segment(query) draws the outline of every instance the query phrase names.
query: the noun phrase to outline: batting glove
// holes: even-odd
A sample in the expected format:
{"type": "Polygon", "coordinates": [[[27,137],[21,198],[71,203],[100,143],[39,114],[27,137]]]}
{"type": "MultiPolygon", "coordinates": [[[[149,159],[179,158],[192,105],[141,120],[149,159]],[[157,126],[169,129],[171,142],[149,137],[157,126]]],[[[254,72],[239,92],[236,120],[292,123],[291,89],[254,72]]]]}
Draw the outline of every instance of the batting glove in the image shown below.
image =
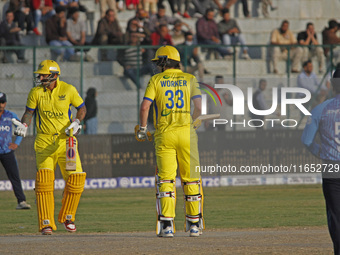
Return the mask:
{"type": "Polygon", "coordinates": [[[141,125],[136,125],[135,128],[135,137],[137,141],[142,142],[146,140],[146,138],[150,141],[152,141],[152,136],[150,132],[150,131],[147,130],[147,126],[143,127],[139,126],[141,125]]]}
{"type": "Polygon", "coordinates": [[[78,133],[79,134],[80,131],[82,127],[80,124],[80,120],[78,119],[74,119],[70,126],[65,129],[65,133],[68,135],[70,135],[70,129],[73,129],[73,134],[75,137],[78,133]]]}
{"type": "Polygon", "coordinates": [[[201,119],[197,118],[193,123],[193,128],[196,130],[200,127],[202,123],[201,119]]]}
{"type": "Polygon", "coordinates": [[[22,123],[16,119],[14,118],[12,118],[12,122],[16,127],[14,131],[14,133],[15,135],[25,137],[27,132],[28,127],[26,123],[22,123]]]}

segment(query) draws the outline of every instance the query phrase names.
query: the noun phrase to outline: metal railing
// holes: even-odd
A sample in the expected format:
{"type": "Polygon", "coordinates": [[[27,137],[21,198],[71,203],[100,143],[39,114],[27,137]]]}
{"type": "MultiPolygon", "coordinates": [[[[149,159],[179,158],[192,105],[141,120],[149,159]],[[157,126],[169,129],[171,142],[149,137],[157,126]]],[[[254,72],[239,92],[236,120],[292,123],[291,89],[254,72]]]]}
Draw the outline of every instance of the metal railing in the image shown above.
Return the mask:
{"type": "MultiPolygon", "coordinates": [[[[65,46],[61,47],[41,46],[12,46],[0,47],[0,52],[7,52],[6,54],[19,50],[25,50],[26,58],[30,61],[26,64],[20,64],[16,65],[6,64],[0,64],[0,89],[14,94],[18,91],[6,87],[6,83],[12,80],[18,82],[25,81],[22,86],[29,86],[33,88],[34,84],[29,82],[33,76],[33,72],[41,61],[45,59],[49,59],[53,50],[59,48],[72,48],[76,49],[80,58],[80,62],[61,62],[62,80],[69,78],[65,73],[69,74],[81,95],[85,97],[85,91],[89,86],[87,79],[96,77],[113,75],[119,80],[128,81],[123,73],[123,69],[117,62],[116,53],[111,54],[113,57],[110,62],[101,62],[99,56],[95,53],[104,50],[111,52],[115,52],[133,47],[138,50],[154,51],[160,46],[149,46],[139,45],[137,46],[75,46],[69,47],[65,46]],[[93,62],[85,63],[85,50],[91,50],[87,53],[97,59],[93,62]],[[115,70],[97,74],[94,70],[96,65],[100,68],[107,69],[112,68],[115,70]],[[11,70],[17,70],[20,68],[25,70],[20,78],[16,73],[11,74],[11,70]],[[28,67],[31,71],[32,76],[28,77],[28,67]],[[91,65],[93,66],[92,71],[88,71],[91,65]]],[[[227,65],[232,69],[219,74],[228,78],[232,83],[236,85],[246,77],[243,70],[238,70],[238,64],[241,45],[232,45],[232,54],[228,57],[208,61],[202,60],[203,64],[214,63],[211,68],[211,74],[206,75],[211,83],[215,74],[213,69],[220,69],[227,65]]],[[[249,55],[253,58],[247,62],[256,61],[256,65],[266,65],[266,72],[253,73],[249,74],[255,79],[262,77],[270,77],[274,79],[270,74],[269,69],[269,64],[271,60],[270,52],[272,47],[279,47],[276,45],[246,45],[249,50],[249,55]]],[[[136,123],[138,123],[140,102],[143,91],[140,83],[140,67],[144,65],[143,59],[138,58],[137,63],[136,75],[137,79],[136,89],[136,93],[131,93],[128,100],[134,100],[136,109],[136,123]]],[[[277,76],[283,86],[290,87],[292,79],[291,72],[291,51],[296,45],[283,46],[287,49],[287,59],[284,72],[277,76]]],[[[329,48],[329,54],[326,60],[326,69],[320,82],[318,92],[328,73],[335,68],[333,61],[335,45],[298,46],[298,47],[325,47],[329,48]]],[[[205,56],[205,50],[212,50],[216,49],[216,45],[194,45],[190,46],[176,46],[182,53],[185,60],[193,48],[199,47],[201,59],[205,56]]],[[[19,98],[17,102],[11,102],[13,108],[25,107],[25,102],[19,98]]],[[[310,102],[307,107],[311,107],[316,99],[316,93],[310,102]]],[[[100,80],[93,80],[98,83],[91,85],[95,87],[101,87],[100,80]]],[[[186,60],[183,64],[184,72],[188,68],[186,60]]],[[[231,47],[224,45],[218,45],[218,47],[231,47]]],[[[116,89],[112,88],[112,93],[115,93],[116,89]]],[[[103,95],[108,91],[102,90],[103,95]]],[[[135,89],[128,89],[132,92],[135,91],[135,89]]],[[[299,122],[300,125],[302,117],[299,122]]]]}

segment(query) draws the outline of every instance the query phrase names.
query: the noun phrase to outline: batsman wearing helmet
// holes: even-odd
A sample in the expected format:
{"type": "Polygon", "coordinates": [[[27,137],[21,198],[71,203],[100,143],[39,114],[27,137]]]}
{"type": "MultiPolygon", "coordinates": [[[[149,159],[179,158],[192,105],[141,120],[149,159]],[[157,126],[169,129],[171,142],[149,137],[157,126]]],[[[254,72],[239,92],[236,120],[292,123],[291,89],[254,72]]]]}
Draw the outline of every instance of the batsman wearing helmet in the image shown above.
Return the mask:
{"type": "Polygon", "coordinates": [[[80,123],[83,119],[86,113],[86,108],[83,100],[78,93],[75,87],[71,85],[59,80],[60,72],[60,67],[54,60],[45,60],[40,63],[37,71],[33,72],[37,75],[35,82],[37,86],[32,88],[28,96],[25,112],[20,122],[15,123],[17,126],[15,130],[15,134],[25,137],[33,115],[36,114],[36,123],[37,134],[34,145],[36,156],[36,161],[37,169],[35,190],[39,225],[39,230],[44,235],[51,235],[56,228],[54,217],[54,182],[55,176],[54,172],[56,164],[58,163],[63,177],[66,182],[62,202],[62,207],[59,213],[58,221],[64,225],[65,229],[69,232],[76,232],[76,227],[74,223],[76,211],[84,188],[86,175],[83,171],[78,153],[76,153],[76,170],[72,171],[66,171],[66,146],[67,136],[72,129],[75,135],[79,133],[81,127],[80,123]],[[72,120],[71,109],[73,105],[77,110],[76,118],[72,120]]]}
{"type": "Polygon", "coordinates": [[[190,232],[190,236],[194,237],[199,236],[204,228],[203,213],[203,194],[199,172],[195,172],[195,166],[199,166],[199,160],[197,138],[197,134],[193,127],[192,120],[197,118],[201,113],[201,93],[196,78],[192,75],[181,71],[180,66],[180,55],[176,48],[166,45],[158,49],[153,60],[161,70],[161,73],[154,75],[150,80],[147,86],[140,110],[140,124],[135,127],[136,140],[140,141],[151,140],[151,135],[147,128],[147,123],[148,113],[152,102],[154,106],[154,125],[156,129],[154,136],[154,142],[157,161],[156,180],[157,235],[161,237],[173,237],[175,230],[174,224],[176,200],[176,173],[178,167],[184,194],[185,206],[185,230],[190,232]],[[194,108],[191,112],[191,100],[193,101],[194,108]]]}

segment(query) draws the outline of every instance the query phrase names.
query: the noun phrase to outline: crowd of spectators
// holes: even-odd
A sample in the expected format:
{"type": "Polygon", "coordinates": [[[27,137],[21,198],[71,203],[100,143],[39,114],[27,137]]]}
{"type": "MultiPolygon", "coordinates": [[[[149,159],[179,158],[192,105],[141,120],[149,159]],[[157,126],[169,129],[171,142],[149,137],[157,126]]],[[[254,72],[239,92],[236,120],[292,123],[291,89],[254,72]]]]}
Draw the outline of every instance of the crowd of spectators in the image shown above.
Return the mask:
{"type": "MultiPolygon", "coordinates": [[[[0,24],[0,46],[22,46],[21,41],[19,35],[19,33],[21,30],[14,21],[14,15],[13,11],[9,10],[7,10],[5,20],[3,20],[0,24]]],[[[17,49],[12,51],[17,55],[17,62],[20,63],[27,63],[28,61],[25,57],[25,50],[21,49],[17,49]]],[[[9,62],[9,58],[8,51],[4,51],[3,53],[2,51],[3,56],[3,60],[2,58],[3,63],[5,63],[9,62]]]]}
{"type": "MultiPolygon", "coordinates": [[[[63,6],[57,6],[55,10],[56,14],[46,21],[46,41],[48,45],[53,46],[72,46],[72,43],[68,39],[66,29],[66,18],[65,13],[67,8],[63,6]]],[[[67,61],[72,61],[76,57],[74,48],[62,48],[58,47],[51,50],[53,54],[52,58],[56,58],[57,62],[66,60],[67,61]]]]}
{"type": "MultiPolygon", "coordinates": [[[[183,64],[190,73],[198,72],[198,78],[203,79],[203,74],[209,72],[204,68],[200,53],[205,52],[205,59],[210,60],[212,53],[216,59],[230,58],[233,53],[233,45],[240,44],[241,48],[240,58],[248,60],[252,57],[248,52],[247,43],[236,18],[231,18],[229,8],[238,1],[242,3],[244,18],[250,18],[247,0],[168,0],[173,15],[168,15],[163,0],[133,0],[125,1],[125,9],[132,9],[136,11],[136,15],[127,22],[126,28],[121,26],[117,17],[118,12],[124,11],[123,1],[117,0],[95,0],[100,6],[101,18],[98,22],[96,33],[91,41],[86,41],[86,28],[85,21],[79,18],[79,13],[88,11],[78,0],[10,0],[6,17],[0,24],[0,40],[1,46],[13,46],[22,45],[20,38],[25,34],[45,35],[46,43],[51,46],[69,46],[61,49],[57,47],[51,49],[51,58],[60,61],[80,61],[79,49],[71,47],[94,45],[100,46],[111,45],[128,45],[132,46],[143,45],[173,45],[178,47],[183,57],[183,64]],[[186,19],[195,19],[195,28],[190,27],[186,19]],[[39,31],[39,22],[43,23],[44,31],[39,31]],[[197,44],[206,46],[199,49],[197,44]]],[[[272,73],[284,72],[278,68],[278,60],[291,60],[291,72],[300,73],[302,64],[315,57],[317,58],[319,74],[325,71],[325,59],[330,57],[329,47],[317,47],[321,42],[317,37],[313,22],[307,23],[305,31],[301,31],[296,36],[289,28],[289,20],[283,20],[279,28],[273,29],[270,38],[269,60],[272,64],[272,73]]],[[[153,51],[147,49],[139,52],[135,49],[116,52],[112,59],[107,50],[102,48],[99,52],[98,60],[103,61],[110,61],[117,60],[124,68],[124,73],[139,87],[139,83],[132,73],[138,66],[136,61],[142,61],[140,75],[151,71],[149,66],[144,64],[152,57],[153,51]]],[[[340,39],[336,33],[340,24],[335,20],[330,20],[327,28],[322,31],[322,43],[327,44],[340,44],[340,39]]],[[[2,62],[8,63],[8,53],[13,52],[17,55],[17,63],[27,63],[24,50],[2,51],[2,62]]],[[[269,10],[273,11],[277,9],[270,0],[261,0],[263,17],[269,17],[269,10]]],[[[333,53],[334,65],[340,61],[340,49],[334,48],[333,53]]],[[[88,53],[89,48],[84,48],[84,61],[95,61],[88,53]]]]}
{"type": "Polygon", "coordinates": [[[270,43],[275,46],[271,48],[272,52],[271,54],[271,58],[273,66],[273,72],[278,74],[278,62],[280,59],[287,60],[288,56],[288,52],[289,48],[281,46],[290,45],[296,45],[295,47],[290,48],[289,56],[292,62],[292,72],[298,74],[301,63],[302,55],[303,51],[301,47],[297,47],[297,39],[293,33],[289,28],[289,24],[288,20],[284,20],[279,28],[274,29],[271,34],[270,43]]]}

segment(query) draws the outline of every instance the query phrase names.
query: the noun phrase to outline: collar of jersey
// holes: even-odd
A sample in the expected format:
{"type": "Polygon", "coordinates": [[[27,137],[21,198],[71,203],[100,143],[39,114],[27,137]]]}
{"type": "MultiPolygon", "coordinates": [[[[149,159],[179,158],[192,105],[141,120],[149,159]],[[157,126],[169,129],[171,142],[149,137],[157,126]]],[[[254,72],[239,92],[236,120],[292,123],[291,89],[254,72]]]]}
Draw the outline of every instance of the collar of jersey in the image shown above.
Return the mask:
{"type": "Polygon", "coordinates": [[[60,87],[60,83],[59,76],[56,81],[56,85],[54,89],[52,91],[48,89],[45,90],[48,91],[51,93],[58,93],[56,92],[52,92],[55,91],[59,91],[60,87]]]}
{"type": "Polygon", "coordinates": [[[178,69],[168,69],[163,72],[182,72],[182,70],[178,69]]]}

